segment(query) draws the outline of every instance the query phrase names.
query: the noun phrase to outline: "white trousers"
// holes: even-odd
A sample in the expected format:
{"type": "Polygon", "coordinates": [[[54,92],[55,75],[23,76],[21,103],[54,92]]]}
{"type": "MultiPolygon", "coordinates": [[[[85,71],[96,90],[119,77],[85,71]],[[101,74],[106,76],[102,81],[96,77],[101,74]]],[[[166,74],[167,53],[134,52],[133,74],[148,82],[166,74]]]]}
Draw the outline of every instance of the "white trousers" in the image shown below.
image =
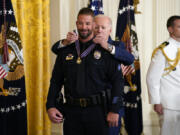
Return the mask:
{"type": "Polygon", "coordinates": [[[160,116],[161,133],[161,135],[180,135],[180,111],[171,110],[167,109],[164,109],[164,114],[160,116]]]}

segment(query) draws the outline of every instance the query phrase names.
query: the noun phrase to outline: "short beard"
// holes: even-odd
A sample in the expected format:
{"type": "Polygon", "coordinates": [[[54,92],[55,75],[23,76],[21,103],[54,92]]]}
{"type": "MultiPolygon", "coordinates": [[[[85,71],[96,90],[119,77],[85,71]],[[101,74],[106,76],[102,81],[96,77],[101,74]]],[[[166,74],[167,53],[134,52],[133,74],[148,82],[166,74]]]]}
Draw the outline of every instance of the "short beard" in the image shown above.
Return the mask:
{"type": "Polygon", "coordinates": [[[79,31],[79,34],[80,38],[85,39],[89,37],[92,33],[92,31],[88,31],[90,32],[85,35],[82,35],[79,31]]]}

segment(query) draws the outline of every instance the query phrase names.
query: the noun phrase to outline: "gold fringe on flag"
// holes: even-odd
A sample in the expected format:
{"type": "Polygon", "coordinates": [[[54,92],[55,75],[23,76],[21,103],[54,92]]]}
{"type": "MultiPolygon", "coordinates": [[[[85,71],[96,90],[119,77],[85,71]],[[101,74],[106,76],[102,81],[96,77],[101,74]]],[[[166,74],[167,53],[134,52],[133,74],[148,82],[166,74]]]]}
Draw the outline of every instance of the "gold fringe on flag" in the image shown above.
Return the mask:
{"type": "Polygon", "coordinates": [[[127,130],[126,132],[124,119],[122,116],[121,120],[121,124],[120,135],[128,135],[127,130]]]}

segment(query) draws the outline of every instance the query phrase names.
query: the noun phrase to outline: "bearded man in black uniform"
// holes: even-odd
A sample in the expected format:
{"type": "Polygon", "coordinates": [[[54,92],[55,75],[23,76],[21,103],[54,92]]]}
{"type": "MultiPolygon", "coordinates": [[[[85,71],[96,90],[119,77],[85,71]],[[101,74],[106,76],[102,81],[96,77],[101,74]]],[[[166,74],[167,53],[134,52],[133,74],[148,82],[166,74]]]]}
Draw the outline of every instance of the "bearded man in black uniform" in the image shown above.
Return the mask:
{"type": "MultiPolygon", "coordinates": [[[[79,12],[76,23],[78,31],[79,36],[78,40],[74,43],[63,48],[59,51],[53,71],[47,100],[47,110],[50,120],[55,123],[60,123],[64,120],[63,131],[64,129],[64,135],[108,135],[108,126],[117,126],[119,116],[118,112],[122,104],[122,94],[124,83],[123,77],[120,65],[106,49],[102,48],[100,44],[96,44],[92,41],[94,36],[92,31],[94,14],[92,10],[87,8],[82,8],[79,12]],[[58,94],[62,87],[64,84],[64,94],[66,101],[60,109],[60,112],[55,106],[56,98],[58,94]],[[111,95],[110,106],[106,116],[105,110],[103,107],[105,102],[104,98],[107,93],[106,91],[111,87],[111,95]]],[[[109,24],[109,35],[111,31],[111,26],[109,24]]]]}

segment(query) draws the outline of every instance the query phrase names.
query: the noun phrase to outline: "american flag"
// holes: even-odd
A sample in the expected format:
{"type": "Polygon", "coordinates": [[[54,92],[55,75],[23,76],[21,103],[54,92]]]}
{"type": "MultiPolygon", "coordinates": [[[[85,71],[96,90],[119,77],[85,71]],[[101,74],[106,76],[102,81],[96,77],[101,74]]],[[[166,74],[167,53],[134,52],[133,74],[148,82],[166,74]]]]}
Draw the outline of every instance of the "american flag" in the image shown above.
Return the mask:
{"type": "Polygon", "coordinates": [[[95,16],[99,14],[104,14],[103,9],[103,4],[102,0],[90,0],[89,8],[91,8],[94,12],[95,16]]]}
{"type": "Polygon", "coordinates": [[[121,63],[121,67],[123,75],[124,76],[128,75],[135,72],[135,69],[133,65],[125,66],[122,64],[121,63]]]}
{"type": "Polygon", "coordinates": [[[8,74],[8,72],[1,64],[0,67],[0,79],[1,79],[5,78],[8,74]]]}

